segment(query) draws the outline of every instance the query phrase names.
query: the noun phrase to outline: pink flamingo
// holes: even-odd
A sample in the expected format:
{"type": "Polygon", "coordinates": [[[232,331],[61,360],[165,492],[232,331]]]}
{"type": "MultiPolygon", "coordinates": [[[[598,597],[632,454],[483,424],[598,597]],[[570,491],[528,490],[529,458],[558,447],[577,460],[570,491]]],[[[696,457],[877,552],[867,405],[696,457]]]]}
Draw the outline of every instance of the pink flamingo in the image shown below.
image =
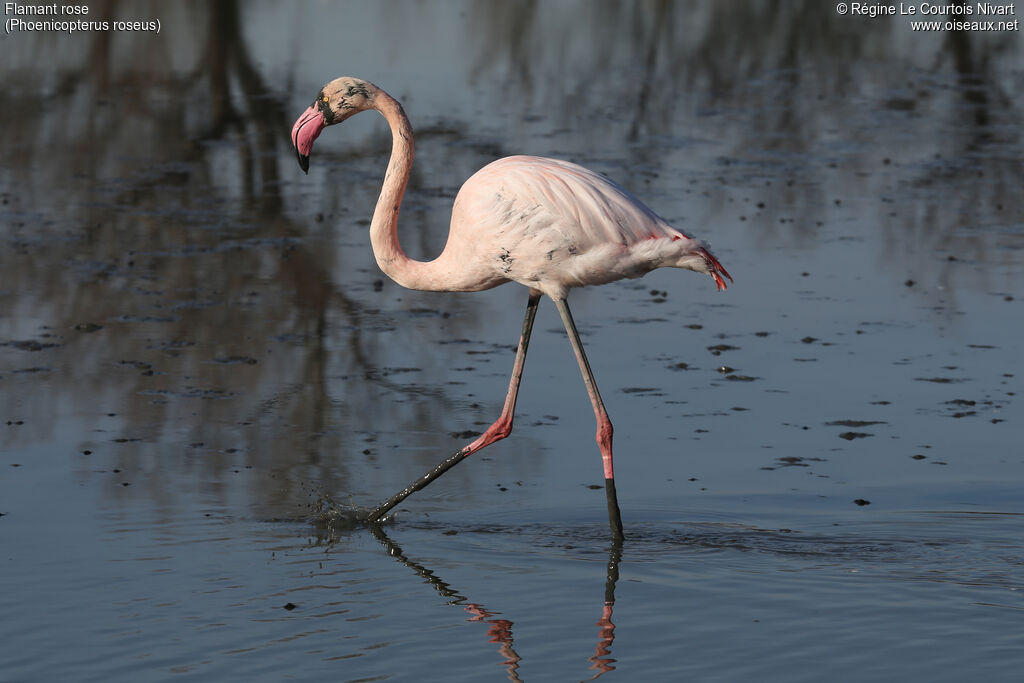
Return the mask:
{"type": "Polygon", "coordinates": [[[733,279],[705,246],[668,224],[618,184],[581,166],[550,158],[515,156],[498,159],[478,171],[462,186],[454,202],[449,235],[443,251],[435,260],[423,262],[408,258],[396,237],[399,211],[414,157],[413,129],[400,103],[376,86],[359,78],[341,77],[326,84],[292,127],[292,138],[302,170],[307,172],[313,143],[326,126],[336,124],[359,112],[372,109],[381,113],[390,125],[393,141],[391,156],[369,230],[373,252],[382,271],[405,288],[430,291],[482,291],[514,280],[529,288],[528,304],[504,406],[499,418],[480,436],[368,514],[367,521],[377,522],[411,493],[420,490],[464,458],[511,434],[516,399],[537,307],[542,293],[550,297],[557,307],[578,362],[597,421],[596,439],[602,456],[610,525],[616,541],[624,536],[615,488],[612,454],[612,427],[566,300],[571,288],[639,277],[658,267],[676,267],[711,275],[720,291],[733,279]]]}

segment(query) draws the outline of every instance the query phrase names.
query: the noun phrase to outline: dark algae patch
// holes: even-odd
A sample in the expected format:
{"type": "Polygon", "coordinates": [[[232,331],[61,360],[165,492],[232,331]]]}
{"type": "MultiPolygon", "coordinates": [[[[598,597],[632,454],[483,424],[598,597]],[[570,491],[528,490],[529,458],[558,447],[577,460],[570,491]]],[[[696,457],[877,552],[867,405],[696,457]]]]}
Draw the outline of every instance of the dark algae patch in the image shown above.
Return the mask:
{"type": "Polygon", "coordinates": [[[848,420],[837,420],[824,423],[829,426],[842,426],[854,428],[859,428],[876,424],[885,424],[885,421],[876,421],[854,420],[846,419],[848,420]]]}
{"type": "Polygon", "coordinates": [[[855,439],[866,438],[874,435],[870,433],[860,432],[848,431],[840,434],[839,435],[840,438],[851,441],[855,439]]]}

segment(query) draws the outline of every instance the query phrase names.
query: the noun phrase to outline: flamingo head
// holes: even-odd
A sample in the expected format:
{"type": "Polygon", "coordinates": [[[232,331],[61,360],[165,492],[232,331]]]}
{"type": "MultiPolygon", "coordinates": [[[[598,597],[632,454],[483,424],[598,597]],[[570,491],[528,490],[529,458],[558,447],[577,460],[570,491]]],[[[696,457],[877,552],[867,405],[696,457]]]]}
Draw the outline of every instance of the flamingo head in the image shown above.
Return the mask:
{"type": "Polygon", "coordinates": [[[303,171],[308,173],[309,157],[315,140],[326,126],[336,124],[357,113],[373,107],[373,100],[379,88],[370,83],[353,77],[341,77],[326,84],[320,91],[311,106],[304,111],[293,125],[291,136],[298,158],[299,164],[303,171]]]}

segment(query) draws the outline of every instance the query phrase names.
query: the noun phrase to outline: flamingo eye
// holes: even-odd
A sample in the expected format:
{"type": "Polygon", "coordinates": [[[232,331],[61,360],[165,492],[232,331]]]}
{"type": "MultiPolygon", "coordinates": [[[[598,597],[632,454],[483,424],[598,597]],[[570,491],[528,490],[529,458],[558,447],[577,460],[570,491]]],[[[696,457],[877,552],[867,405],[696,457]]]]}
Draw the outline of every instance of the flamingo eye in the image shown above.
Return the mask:
{"type": "Polygon", "coordinates": [[[323,95],[321,99],[323,100],[321,101],[325,103],[329,103],[329,98],[327,95],[323,95]]]}

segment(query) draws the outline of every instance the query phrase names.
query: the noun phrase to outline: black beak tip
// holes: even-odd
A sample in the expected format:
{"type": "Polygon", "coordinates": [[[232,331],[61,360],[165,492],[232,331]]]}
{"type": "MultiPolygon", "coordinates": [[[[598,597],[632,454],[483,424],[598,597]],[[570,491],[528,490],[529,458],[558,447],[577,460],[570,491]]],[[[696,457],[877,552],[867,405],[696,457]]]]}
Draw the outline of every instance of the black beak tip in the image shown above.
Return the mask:
{"type": "Polygon", "coordinates": [[[298,162],[300,167],[302,171],[308,175],[309,163],[309,156],[297,152],[298,162]]]}

